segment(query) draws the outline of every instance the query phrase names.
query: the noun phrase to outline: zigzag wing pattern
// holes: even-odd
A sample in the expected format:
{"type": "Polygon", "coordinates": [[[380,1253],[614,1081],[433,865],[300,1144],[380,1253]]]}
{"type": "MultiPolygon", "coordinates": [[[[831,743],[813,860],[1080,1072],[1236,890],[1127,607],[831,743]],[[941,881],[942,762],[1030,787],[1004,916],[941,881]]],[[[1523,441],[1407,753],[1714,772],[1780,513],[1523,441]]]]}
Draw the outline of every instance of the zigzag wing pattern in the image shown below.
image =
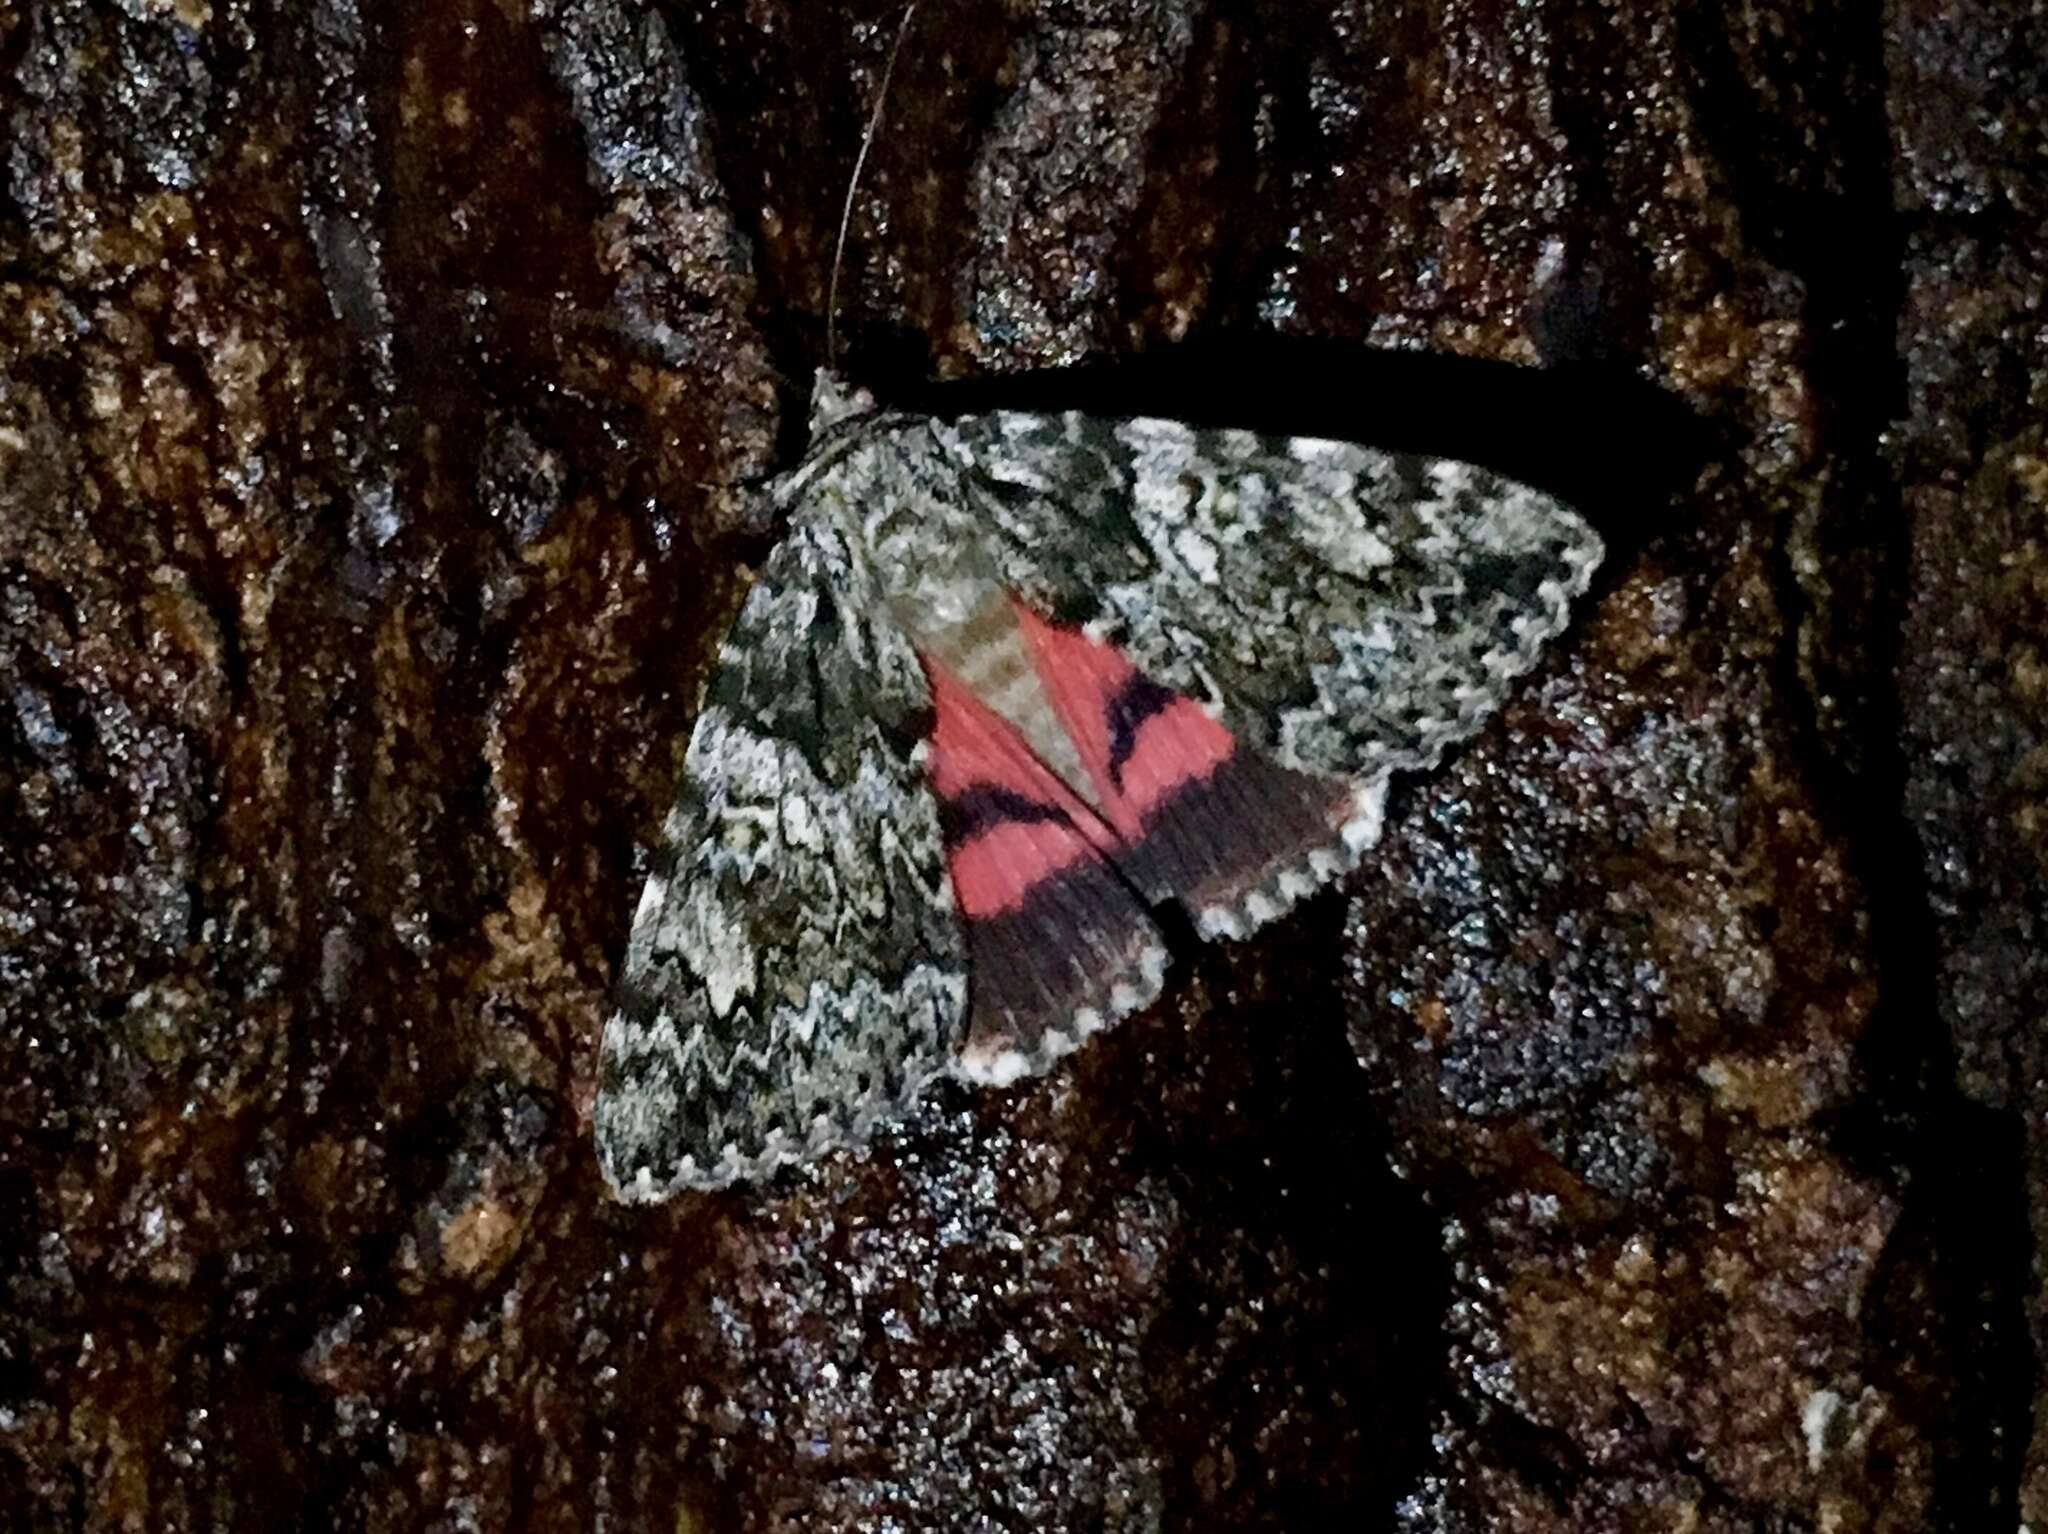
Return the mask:
{"type": "Polygon", "coordinates": [[[621,1196],[656,1200],[681,1187],[713,1187],[868,1136],[876,1121],[894,1117],[932,1079],[951,1070],[964,1032],[967,953],[919,744],[932,715],[923,669],[864,568],[826,519],[802,519],[768,559],[733,629],[687,751],[683,780],[630,935],[614,1012],[604,1032],[595,1132],[603,1170],[621,1196]]]}
{"type": "Polygon", "coordinates": [[[1395,770],[1425,770],[1484,723],[1565,623],[1604,553],[1596,532],[1570,508],[1538,491],[1469,464],[1384,453],[1349,443],[1201,429],[1170,421],[1004,413],[933,424],[934,440],[962,467],[961,492],[1005,582],[1028,604],[1113,649],[1146,681],[1199,703],[1235,741],[1242,782],[1219,774],[1215,802],[1153,806],[1153,819],[1185,846],[1207,844],[1228,877],[1168,878],[1207,935],[1244,935],[1355,862],[1377,835],[1386,781],[1395,770]],[[1302,777],[1331,783],[1343,810],[1333,831],[1268,842],[1269,825],[1242,810],[1300,795],[1302,777]]]}
{"type": "Polygon", "coordinates": [[[1426,768],[1485,721],[1564,623],[1603,553],[1589,525],[1551,497],[1466,464],[1394,456],[1349,444],[1082,416],[860,417],[826,377],[818,440],[776,493],[791,522],[728,638],[633,930],[602,1054],[596,1137],[607,1178],[627,1198],[723,1184],[866,1136],[940,1075],[998,1084],[1038,1071],[1158,992],[1166,955],[1146,904],[1177,899],[1206,936],[1243,936],[1355,864],[1378,835],[1389,774],[1426,768]]]}

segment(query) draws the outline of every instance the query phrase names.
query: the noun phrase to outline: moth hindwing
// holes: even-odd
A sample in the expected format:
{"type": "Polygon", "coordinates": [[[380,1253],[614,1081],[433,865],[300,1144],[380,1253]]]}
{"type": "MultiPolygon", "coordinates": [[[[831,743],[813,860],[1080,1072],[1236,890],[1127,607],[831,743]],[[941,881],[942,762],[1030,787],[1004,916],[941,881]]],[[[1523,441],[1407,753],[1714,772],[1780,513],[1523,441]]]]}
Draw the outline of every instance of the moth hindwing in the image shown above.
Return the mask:
{"type": "Polygon", "coordinates": [[[811,452],[777,490],[790,522],[727,637],[636,917],[602,1051],[596,1139],[610,1185],[628,1199],[717,1186],[866,1137],[942,1075],[1000,1085],[1044,1068],[1159,991],[1166,954],[1149,908],[1176,901],[1205,937],[1242,937],[1351,867],[1376,838],[1389,774],[1426,768],[1483,722],[1565,622],[1603,553],[1594,530],[1555,499],[1467,464],[1401,457],[1346,443],[1079,415],[993,414],[950,421],[871,411],[822,375],[811,452]]]}

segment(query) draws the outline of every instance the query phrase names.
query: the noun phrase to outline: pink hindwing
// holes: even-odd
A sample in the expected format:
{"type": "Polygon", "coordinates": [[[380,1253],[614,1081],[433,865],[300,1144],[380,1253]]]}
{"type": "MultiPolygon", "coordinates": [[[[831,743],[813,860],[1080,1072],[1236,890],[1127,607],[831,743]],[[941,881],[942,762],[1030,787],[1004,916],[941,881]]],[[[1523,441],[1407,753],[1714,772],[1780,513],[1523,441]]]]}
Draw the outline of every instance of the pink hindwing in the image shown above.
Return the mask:
{"type": "Polygon", "coordinates": [[[1562,628],[1602,556],[1599,536],[1567,506],[1479,467],[1328,440],[1213,429],[1158,418],[1005,411],[940,418],[880,410],[825,378],[810,453],[767,494],[788,520],[721,649],[632,925],[603,1042],[594,1129],[607,1180],[629,1199],[722,1185],[867,1139],[943,1076],[1003,1084],[1044,1067],[1159,992],[1167,953],[1154,910],[1177,905],[1203,937],[1245,936],[1354,864],[1375,837],[1390,775],[1427,770],[1485,722],[1562,628]]]}
{"type": "Polygon", "coordinates": [[[922,656],[935,708],[926,766],[942,811],[950,876],[970,948],[970,1022],[963,1071],[976,1080],[1007,1080],[1031,1070],[1156,993],[1165,956],[1145,905],[1177,898],[1207,936],[1238,934],[1275,915],[1295,898],[1355,861],[1361,818],[1375,808],[1344,782],[1287,769],[1239,741],[1200,702],[1146,678],[1116,647],[1015,604],[1017,630],[1036,683],[1088,780],[1069,785],[1031,750],[1020,731],[928,653],[922,656]]]}

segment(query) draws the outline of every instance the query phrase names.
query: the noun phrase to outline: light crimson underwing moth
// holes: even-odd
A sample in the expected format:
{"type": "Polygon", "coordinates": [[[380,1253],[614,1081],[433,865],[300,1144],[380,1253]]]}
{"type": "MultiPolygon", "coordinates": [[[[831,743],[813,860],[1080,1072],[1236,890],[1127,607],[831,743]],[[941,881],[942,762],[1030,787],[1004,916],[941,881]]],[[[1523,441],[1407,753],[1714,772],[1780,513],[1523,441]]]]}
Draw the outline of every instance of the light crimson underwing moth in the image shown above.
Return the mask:
{"type": "MultiPolygon", "coordinates": [[[[1002,1087],[1043,1070],[1160,991],[1167,954],[1152,908],[1177,902],[1204,938],[1243,937],[1355,866],[1377,839],[1390,775],[1429,767],[1482,723],[1563,626],[1603,555],[1593,528],[1558,500],[1474,466],[1317,439],[1198,428],[1170,420],[1008,412],[948,419],[883,410],[824,369],[815,390],[806,456],[767,492],[786,528],[725,639],[632,929],[601,1051],[595,1132],[602,1169],[617,1195],[641,1201],[727,1184],[866,1139],[942,1077],[1002,1087]]],[[[852,179],[857,183],[915,3],[904,9],[852,179]]],[[[828,350],[852,196],[850,185],[827,306],[828,350]]]]}
{"type": "Polygon", "coordinates": [[[941,1077],[1001,1086],[1040,1071],[1159,993],[1167,954],[1151,908],[1177,902],[1205,938],[1243,937],[1356,865],[1377,839],[1390,775],[1427,769],[1486,720],[1565,622],[1603,555],[1594,529],[1558,500],[1474,466],[1331,441],[1078,414],[995,413],[950,420],[888,412],[821,372],[805,459],[770,491],[787,527],[725,639],[632,931],[601,1056],[595,1137],[606,1178],[628,1200],[720,1186],[866,1139],[941,1077]]]}

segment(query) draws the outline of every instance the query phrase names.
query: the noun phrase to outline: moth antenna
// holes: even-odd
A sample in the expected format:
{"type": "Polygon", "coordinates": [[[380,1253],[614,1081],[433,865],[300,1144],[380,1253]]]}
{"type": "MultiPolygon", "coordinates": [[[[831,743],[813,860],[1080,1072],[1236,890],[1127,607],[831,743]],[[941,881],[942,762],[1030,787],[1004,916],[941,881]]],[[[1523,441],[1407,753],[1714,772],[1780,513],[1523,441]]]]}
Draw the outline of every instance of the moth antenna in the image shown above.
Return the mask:
{"type": "Polygon", "coordinates": [[[837,236],[828,290],[826,351],[828,368],[836,371],[838,356],[836,325],[838,287],[850,225],[852,209],[866,159],[879,130],[884,111],[891,78],[917,7],[917,0],[906,4],[876,92],[873,109],[863,137],[849,181],[837,236]]]}

